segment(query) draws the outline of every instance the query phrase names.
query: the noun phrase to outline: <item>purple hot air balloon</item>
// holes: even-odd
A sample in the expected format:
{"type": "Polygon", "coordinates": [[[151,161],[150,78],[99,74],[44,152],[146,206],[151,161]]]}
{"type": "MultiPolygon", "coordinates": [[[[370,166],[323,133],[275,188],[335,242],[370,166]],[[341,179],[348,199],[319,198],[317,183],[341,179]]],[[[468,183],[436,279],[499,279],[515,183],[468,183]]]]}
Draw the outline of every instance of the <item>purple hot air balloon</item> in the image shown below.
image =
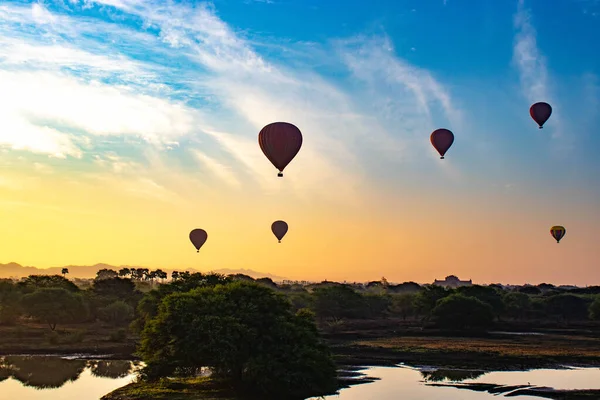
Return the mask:
{"type": "Polygon", "coordinates": [[[266,125],[259,133],[258,140],[261,149],[265,155],[279,171],[278,176],[282,177],[284,168],[288,165],[297,154],[302,146],[303,138],[299,129],[294,124],[283,122],[277,122],[266,125]]]}
{"type": "Polygon", "coordinates": [[[271,228],[273,233],[277,238],[279,242],[280,243],[281,243],[281,239],[284,237],[288,230],[288,224],[284,221],[280,220],[276,220],[278,221],[273,222],[271,228]]]}
{"type": "Polygon", "coordinates": [[[543,102],[539,102],[534,104],[530,107],[530,115],[538,125],[541,130],[544,124],[549,118],[552,112],[552,107],[547,103],[543,102]]]}
{"type": "Polygon", "coordinates": [[[207,239],[207,233],[205,230],[201,229],[195,229],[190,232],[189,236],[190,240],[197,250],[198,253],[200,251],[199,250],[206,241],[207,239]]]}
{"type": "Polygon", "coordinates": [[[444,159],[445,154],[454,142],[454,135],[450,130],[442,128],[443,129],[437,129],[433,131],[430,137],[430,140],[435,149],[437,150],[441,157],[439,158],[444,159]]]}

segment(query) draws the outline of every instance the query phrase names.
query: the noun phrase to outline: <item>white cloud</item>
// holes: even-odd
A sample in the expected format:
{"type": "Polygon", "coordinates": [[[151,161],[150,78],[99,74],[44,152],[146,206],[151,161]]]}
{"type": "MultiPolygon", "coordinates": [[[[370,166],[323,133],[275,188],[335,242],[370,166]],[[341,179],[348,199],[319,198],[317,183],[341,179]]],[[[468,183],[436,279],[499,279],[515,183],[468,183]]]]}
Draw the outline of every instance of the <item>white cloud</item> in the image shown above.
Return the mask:
{"type": "Polygon", "coordinates": [[[234,172],[232,171],[231,166],[226,165],[215,158],[211,157],[204,153],[199,150],[192,150],[193,154],[200,163],[204,167],[212,172],[215,176],[219,178],[224,182],[234,187],[240,187],[240,182],[237,178],[234,172]]]}
{"type": "Polygon", "coordinates": [[[169,143],[183,136],[194,132],[196,118],[193,110],[182,104],[173,103],[163,99],[136,93],[127,87],[110,86],[99,82],[84,82],[69,75],[46,72],[12,72],[0,70],[0,86],[4,88],[0,96],[0,112],[6,117],[0,120],[0,130],[4,142],[22,146],[34,149],[54,153],[64,150],[66,154],[72,154],[73,150],[65,139],[68,135],[62,134],[56,129],[44,127],[44,134],[25,128],[29,126],[61,126],[68,130],[79,131],[91,135],[129,135],[158,144],[169,143]],[[17,130],[14,121],[22,121],[21,126],[25,131],[17,130]],[[46,139],[34,138],[35,134],[46,139]]]}
{"type": "MultiPolygon", "coordinates": [[[[525,0],[519,0],[517,12],[514,17],[514,24],[516,31],[513,52],[513,61],[517,66],[519,73],[522,92],[529,102],[531,104],[538,102],[548,102],[553,108],[553,112],[551,117],[551,121],[544,126],[544,129],[550,129],[554,138],[566,139],[563,133],[563,127],[560,115],[560,109],[557,105],[556,100],[552,97],[549,85],[547,62],[546,58],[539,49],[537,45],[537,33],[531,22],[531,15],[528,9],[525,9],[525,0]]],[[[570,147],[563,141],[562,151],[570,147]]]]}

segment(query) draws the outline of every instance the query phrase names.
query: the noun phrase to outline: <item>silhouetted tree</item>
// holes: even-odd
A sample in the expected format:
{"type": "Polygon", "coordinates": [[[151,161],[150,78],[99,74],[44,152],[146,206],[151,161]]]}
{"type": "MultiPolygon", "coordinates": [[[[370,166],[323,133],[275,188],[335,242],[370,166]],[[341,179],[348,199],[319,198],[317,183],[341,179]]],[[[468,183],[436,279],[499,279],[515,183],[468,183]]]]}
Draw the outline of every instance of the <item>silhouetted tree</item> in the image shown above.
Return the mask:
{"type": "Polygon", "coordinates": [[[414,306],[417,312],[427,320],[431,314],[432,310],[435,308],[438,301],[452,293],[451,291],[443,287],[435,285],[424,285],[420,291],[416,294],[414,306]]]}
{"type": "Polygon", "coordinates": [[[590,319],[595,320],[600,320],[600,296],[596,296],[596,297],[589,307],[589,315],[590,319]]]}
{"type": "Polygon", "coordinates": [[[518,290],[519,292],[531,295],[537,295],[541,294],[541,290],[538,287],[534,286],[525,286],[518,288],[518,290]]]}
{"type": "Polygon", "coordinates": [[[127,277],[131,275],[131,269],[126,267],[125,268],[121,268],[118,272],[119,277],[127,277]]]}
{"type": "Polygon", "coordinates": [[[295,315],[291,310],[289,302],[282,295],[267,287],[253,282],[236,281],[228,284],[196,289],[186,293],[174,293],[163,299],[157,316],[148,322],[142,334],[139,352],[146,365],[144,372],[147,378],[154,379],[165,376],[182,375],[193,375],[200,366],[209,366],[214,375],[229,382],[236,387],[263,397],[274,398],[300,399],[335,392],[337,386],[335,365],[327,348],[321,343],[311,314],[305,310],[295,315]]]}
{"type": "Polygon", "coordinates": [[[491,306],[474,297],[470,297],[459,294],[453,294],[439,300],[432,313],[436,325],[443,328],[458,330],[484,329],[489,327],[493,324],[494,314],[491,306]]]}
{"type": "Polygon", "coordinates": [[[18,319],[22,313],[22,308],[20,302],[22,297],[22,293],[14,282],[8,279],[0,279],[0,325],[13,325],[18,319]]]}
{"type": "Polygon", "coordinates": [[[365,312],[366,304],[363,296],[347,285],[337,285],[331,286],[319,287],[313,290],[312,294],[313,300],[312,308],[318,317],[323,318],[359,318],[363,316],[365,312]]]}
{"type": "Polygon", "coordinates": [[[390,312],[394,315],[399,315],[404,321],[408,317],[413,316],[415,312],[415,308],[414,303],[416,294],[412,293],[402,293],[397,295],[392,295],[392,299],[390,307],[390,312]]]}
{"type": "Polygon", "coordinates": [[[52,331],[58,323],[66,323],[76,321],[85,317],[85,309],[83,305],[81,297],[61,288],[45,288],[23,296],[22,303],[26,312],[33,317],[47,323],[52,331]]]}
{"type": "Polygon", "coordinates": [[[17,284],[24,293],[29,293],[42,288],[61,288],[73,292],[78,292],[80,289],[72,282],[60,275],[31,275],[25,278],[24,278],[17,284]]]}
{"type": "Polygon", "coordinates": [[[503,298],[500,292],[495,289],[488,286],[474,285],[470,286],[466,286],[458,287],[455,291],[456,293],[464,295],[468,297],[474,297],[491,306],[494,313],[495,317],[499,318],[504,310],[504,305],[503,298]]]}
{"type": "Polygon", "coordinates": [[[66,278],[66,274],[70,273],[69,272],[68,268],[62,268],[61,272],[64,278],[65,276],[66,278]]]}
{"type": "Polygon", "coordinates": [[[116,278],[118,277],[118,273],[112,269],[108,269],[104,268],[104,269],[99,270],[96,275],[96,280],[111,279],[116,278]]]}
{"type": "Polygon", "coordinates": [[[521,319],[524,318],[527,313],[531,308],[531,302],[530,298],[527,294],[519,292],[508,292],[504,297],[505,310],[507,315],[513,318],[521,319]]]}
{"type": "Polygon", "coordinates": [[[546,312],[550,315],[556,316],[564,321],[587,319],[589,302],[579,296],[570,294],[561,294],[549,297],[545,299],[546,307],[546,312]]]}

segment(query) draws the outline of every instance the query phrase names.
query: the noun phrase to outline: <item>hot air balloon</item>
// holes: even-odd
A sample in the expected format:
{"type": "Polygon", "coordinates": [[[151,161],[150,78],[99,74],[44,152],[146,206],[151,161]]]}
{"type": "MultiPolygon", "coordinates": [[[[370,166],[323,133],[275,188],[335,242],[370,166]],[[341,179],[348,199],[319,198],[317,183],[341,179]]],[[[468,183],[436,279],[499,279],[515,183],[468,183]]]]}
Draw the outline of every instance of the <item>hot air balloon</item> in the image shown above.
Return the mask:
{"type": "Polygon", "coordinates": [[[443,129],[437,129],[433,131],[430,137],[430,140],[435,149],[437,150],[441,157],[439,158],[444,159],[445,154],[453,143],[454,139],[454,135],[450,130],[441,128],[443,129]]]}
{"type": "Polygon", "coordinates": [[[530,114],[534,121],[539,125],[539,129],[542,129],[544,124],[549,118],[552,112],[552,107],[548,103],[542,102],[537,102],[530,107],[530,114]]]}
{"type": "Polygon", "coordinates": [[[550,230],[551,235],[555,238],[558,244],[565,235],[566,233],[566,229],[562,226],[553,226],[550,230]]]}
{"type": "Polygon", "coordinates": [[[205,230],[201,229],[195,229],[190,232],[189,237],[192,243],[195,247],[197,249],[197,253],[199,250],[206,241],[207,239],[207,234],[205,230]]]}
{"type": "Polygon", "coordinates": [[[270,161],[279,171],[278,176],[282,177],[284,168],[289,164],[299,151],[301,147],[303,139],[300,131],[295,125],[284,122],[276,122],[267,125],[259,132],[258,141],[261,149],[265,155],[270,161]]]}
{"type": "Polygon", "coordinates": [[[273,222],[271,228],[271,229],[273,233],[277,238],[279,242],[280,243],[281,243],[281,239],[284,237],[288,230],[288,224],[284,221],[280,220],[276,220],[278,221],[273,222]]]}

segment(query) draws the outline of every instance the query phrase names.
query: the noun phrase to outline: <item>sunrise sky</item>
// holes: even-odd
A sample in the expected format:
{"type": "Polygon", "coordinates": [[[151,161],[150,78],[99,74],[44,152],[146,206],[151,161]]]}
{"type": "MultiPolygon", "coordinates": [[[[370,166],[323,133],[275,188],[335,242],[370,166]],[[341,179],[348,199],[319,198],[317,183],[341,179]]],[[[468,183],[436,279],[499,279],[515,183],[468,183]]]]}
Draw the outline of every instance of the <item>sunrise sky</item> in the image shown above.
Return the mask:
{"type": "Polygon", "coordinates": [[[522,1],[471,0],[353,1],[329,0],[216,0],[211,3],[157,0],[64,0],[29,2],[2,0],[0,10],[0,261],[43,267],[103,263],[168,268],[248,268],[294,279],[375,280],[430,282],[451,274],[480,283],[511,283],[600,284],[600,162],[598,157],[600,112],[600,2],[592,0],[522,1]],[[292,122],[302,131],[305,144],[281,177],[259,149],[256,136],[263,126],[274,121],[292,122]],[[455,143],[442,161],[428,140],[432,130],[443,127],[454,131],[455,143]],[[538,100],[552,104],[554,112],[542,131],[529,116],[529,106],[538,100]],[[207,242],[198,254],[188,239],[189,230],[202,227],[209,233],[207,242]],[[272,221],[285,219],[291,227],[280,245],[269,229],[272,221]],[[551,225],[564,225],[568,232],[559,245],[549,234],[551,225]]]}

